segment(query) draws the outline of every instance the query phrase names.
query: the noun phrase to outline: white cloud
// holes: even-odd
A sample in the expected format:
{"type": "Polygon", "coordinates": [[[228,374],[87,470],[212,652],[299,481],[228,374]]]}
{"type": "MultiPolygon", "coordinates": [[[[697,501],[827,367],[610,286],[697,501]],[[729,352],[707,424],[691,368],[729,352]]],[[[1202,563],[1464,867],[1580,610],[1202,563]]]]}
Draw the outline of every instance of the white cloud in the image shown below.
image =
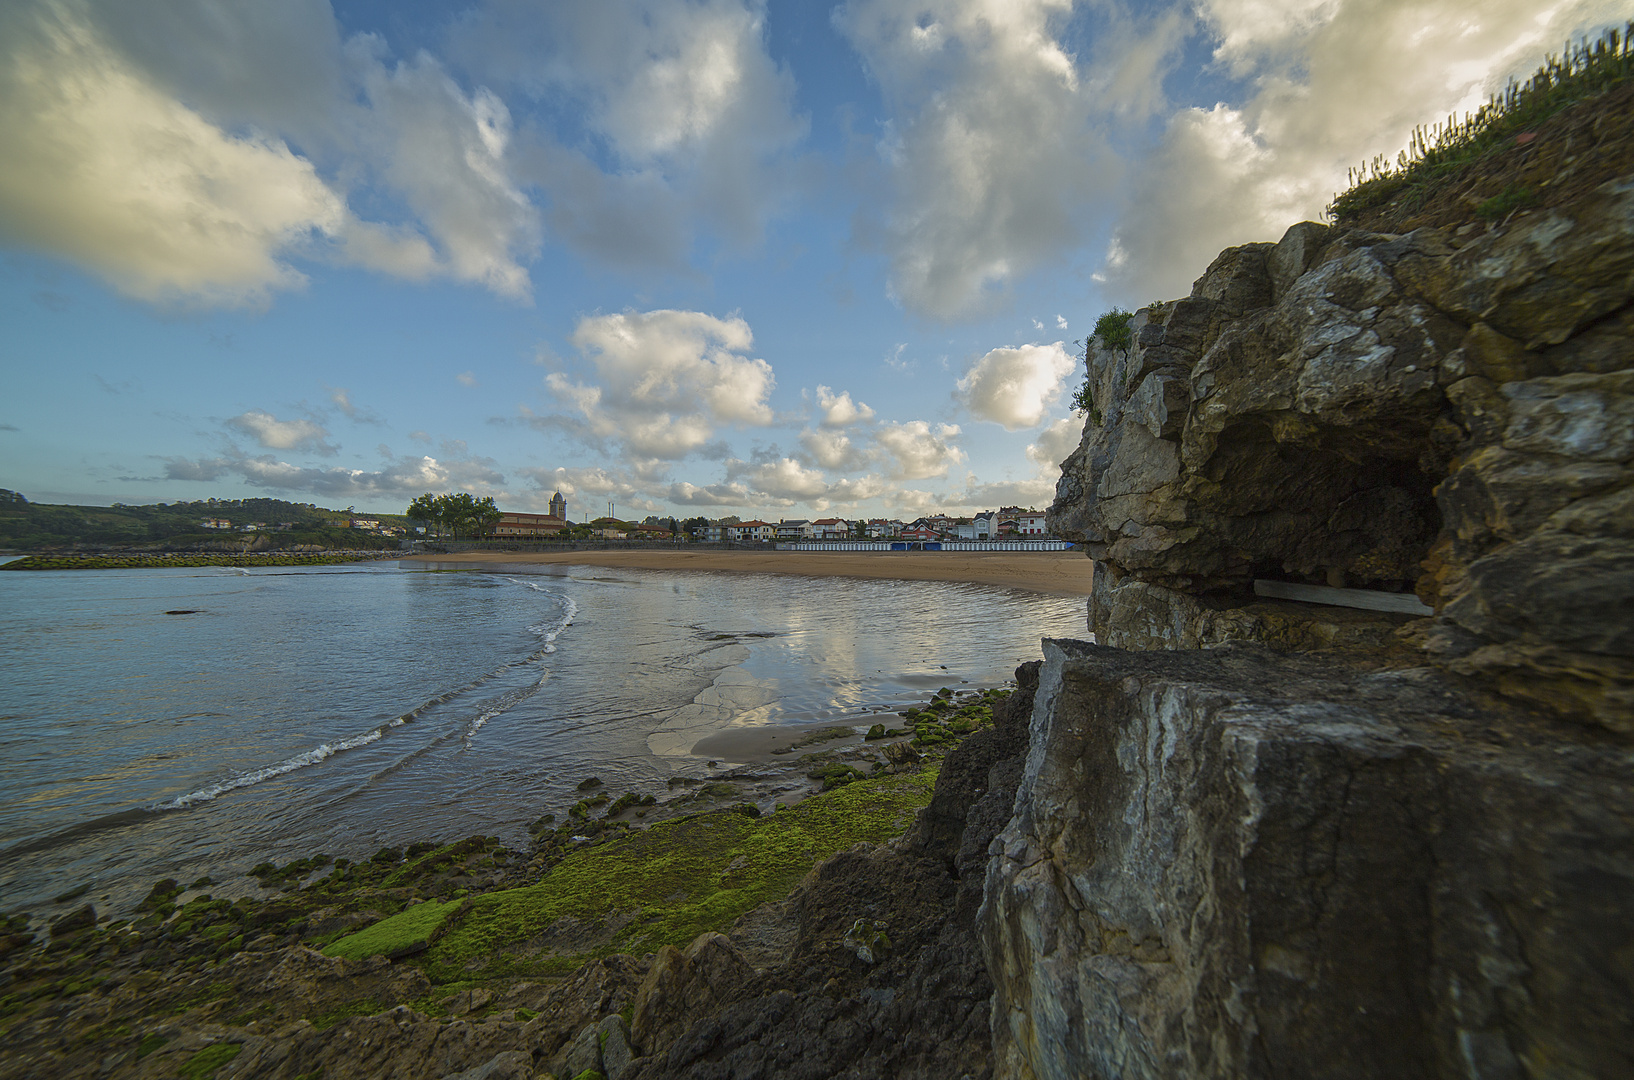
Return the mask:
{"type": "Polygon", "coordinates": [[[1544,8],[1528,0],[1294,0],[1209,0],[1197,9],[1218,42],[1216,59],[1251,88],[1245,101],[1184,108],[1171,117],[1159,149],[1144,161],[1131,186],[1131,198],[1100,276],[1134,302],[1183,294],[1219,249],[1248,241],[1277,239],[1294,221],[1317,218],[1335,193],[1345,187],[1347,169],[1382,152],[1392,157],[1414,127],[1475,108],[1511,74],[1525,78],[1544,55],[1568,37],[1624,20],[1627,4],[1598,0],[1567,0],[1544,8]]]}
{"type": "Polygon", "coordinates": [[[262,410],[251,410],[226,421],[227,425],[253,438],[262,448],[284,450],[297,449],[332,457],[339,449],[325,441],[330,432],[315,422],[301,419],[281,421],[271,414],[262,410]]]}
{"type": "Polygon", "coordinates": [[[733,242],[752,242],[789,183],[788,151],[804,137],[808,123],[793,112],[794,86],[790,73],[778,68],[766,51],[765,0],[567,0],[543,5],[515,0],[492,0],[464,19],[453,37],[453,55],[489,80],[574,112],[611,160],[605,169],[568,149],[546,142],[533,160],[536,179],[574,213],[558,225],[567,239],[613,262],[625,261],[620,238],[630,231],[617,220],[628,210],[656,230],[659,244],[634,236],[641,247],[672,255],[695,217],[710,221],[733,242]]]}
{"type": "Polygon", "coordinates": [[[301,467],[265,454],[258,457],[239,456],[192,460],[171,458],[166,465],[166,478],[178,480],[216,481],[225,476],[236,475],[253,487],[289,492],[301,492],[323,497],[365,498],[369,497],[409,499],[426,491],[466,490],[479,494],[502,495],[503,476],[489,459],[473,457],[455,461],[441,460],[427,456],[412,456],[388,459],[380,470],[301,467]]]}
{"type": "Polygon", "coordinates": [[[853,403],[849,392],[834,393],[828,386],[818,385],[816,393],[818,406],[822,413],[820,422],[824,427],[839,428],[870,420],[875,416],[874,410],[864,403],[853,403]]]}
{"type": "Polygon", "coordinates": [[[739,482],[700,486],[687,482],[678,482],[671,485],[664,495],[669,502],[679,505],[710,507],[748,507],[756,501],[756,494],[745,484],[739,482]]]}
{"type": "Polygon", "coordinates": [[[1036,442],[1028,445],[1025,452],[1028,458],[1035,463],[1052,484],[1059,475],[1060,464],[1076,449],[1082,437],[1084,422],[1082,418],[1074,416],[1056,420],[1040,433],[1036,442]]]}
{"type": "Polygon", "coordinates": [[[826,497],[831,486],[820,470],[811,469],[790,458],[780,458],[775,461],[753,464],[737,461],[728,462],[727,480],[745,482],[756,492],[771,496],[774,500],[795,501],[809,501],[826,497]]]}
{"type": "Polygon", "coordinates": [[[966,454],[951,442],[960,432],[958,425],[942,424],[932,427],[927,421],[915,420],[902,423],[882,425],[875,437],[876,442],[892,459],[892,475],[900,479],[919,479],[945,475],[952,466],[966,459],[966,454]]]}
{"type": "Polygon", "coordinates": [[[469,388],[478,386],[478,380],[472,371],[467,371],[458,374],[455,378],[461,385],[469,388]]]}
{"type": "Polygon", "coordinates": [[[660,310],[587,317],[579,322],[572,339],[594,366],[596,383],[576,382],[564,373],[552,372],[545,380],[551,392],[583,414],[591,436],[620,442],[636,457],[675,460],[708,446],[718,424],[757,426],[772,423],[773,415],[766,399],[776,383],[770,363],[743,355],[754,341],[748,324],[741,318],[719,319],[699,312],[660,310]]]}
{"type": "Polygon", "coordinates": [[[981,483],[974,476],[967,478],[966,489],[958,496],[961,506],[995,508],[1005,505],[1031,507],[1046,505],[1053,499],[1055,478],[1040,476],[1024,480],[1009,480],[981,483]]]}
{"type": "Polygon", "coordinates": [[[824,469],[845,470],[860,468],[868,462],[870,456],[855,444],[843,432],[830,430],[810,429],[801,432],[799,437],[802,448],[824,469]]]}
{"type": "Polygon", "coordinates": [[[383,60],[379,40],[363,35],[343,45],[333,13],[315,0],[248,6],[189,0],[149,8],[96,0],[32,0],[0,11],[0,100],[0,144],[7,148],[7,168],[0,172],[0,239],[59,255],[91,270],[128,295],[149,301],[213,305],[265,305],[273,291],[303,286],[302,259],[334,260],[416,280],[441,275],[476,282],[508,296],[525,299],[530,284],[519,262],[538,248],[538,216],[509,177],[510,116],[503,103],[484,88],[465,93],[426,55],[392,67],[383,60]],[[415,220],[397,225],[360,220],[349,207],[345,185],[371,178],[407,205],[415,220]]]}
{"type": "Polygon", "coordinates": [[[880,146],[892,193],[884,224],[893,292],[913,311],[944,319],[972,316],[993,305],[1019,277],[1068,251],[1076,243],[1090,199],[1110,175],[1112,160],[1090,120],[1098,105],[1080,81],[1077,63],[1056,37],[1057,24],[1071,13],[1072,0],[851,0],[835,11],[835,24],[857,49],[882,91],[892,119],[880,146]]]}
{"type": "Polygon", "coordinates": [[[282,258],[317,234],[335,236],[350,225],[344,202],[282,141],[259,133],[231,136],[158,89],[115,51],[75,5],[19,6],[0,18],[0,38],[8,42],[0,61],[0,144],[6,147],[6,166],[0,170],[0,238],[68,257],[100,275],[124,293],[146,300],[191,300],[227,304],[264,302],[270,290],[299,286],[305,278],[282,258]]]}
{"type": "Polygon", "coordinates": [[[1047,345],[1028,344],[1017,348],[996,348],[983,355],[957,384],[959,395],[975,417],[996,423],[1011,431],[1032,427],[1042,422],[1050,405],[1059,399],[1077,363],[1060,342],[1047,345]]]}
{"type": "Polygon", "coordinates": [[[346,49],[371,107],[359,121],[358,139],[370,152],[374,169],[403,198],[438,245],[438,270],[461,280],[477,282],[502,295],[525,300],[531,292],[530,277],[519,261],[536,253],[540,242],[538,214],[511,176],[512,121],[507,106],[485,87],[466,94],[432,57],[424,53],[390,67],[376,56],[383,47],[376,38],[358,37],[346,49]]]}

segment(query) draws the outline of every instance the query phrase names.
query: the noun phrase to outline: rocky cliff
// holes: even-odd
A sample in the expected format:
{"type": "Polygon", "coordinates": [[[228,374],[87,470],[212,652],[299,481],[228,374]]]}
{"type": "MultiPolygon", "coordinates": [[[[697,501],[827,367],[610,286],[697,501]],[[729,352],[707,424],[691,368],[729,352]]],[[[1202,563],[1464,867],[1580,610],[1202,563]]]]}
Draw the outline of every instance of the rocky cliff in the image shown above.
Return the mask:
{"type": "Polygon", "coordinates": [[[1097,643],[1049,641],[1014,817],[994,841],[979,926],[994,989],[995,1072],[1006,1077],[1607,1077],[1634,1072],[1634,525],[1634,177],[1500,224],[1448,223],[1389,234],[1300,223],[1280,240],[1223,251],[1184,299],[1135,312],[1130,346],[1087,353],[1091,405],[1081,446],[1064,464],[1050,523],[1098,561],[1087,626],[1097,643]]]}

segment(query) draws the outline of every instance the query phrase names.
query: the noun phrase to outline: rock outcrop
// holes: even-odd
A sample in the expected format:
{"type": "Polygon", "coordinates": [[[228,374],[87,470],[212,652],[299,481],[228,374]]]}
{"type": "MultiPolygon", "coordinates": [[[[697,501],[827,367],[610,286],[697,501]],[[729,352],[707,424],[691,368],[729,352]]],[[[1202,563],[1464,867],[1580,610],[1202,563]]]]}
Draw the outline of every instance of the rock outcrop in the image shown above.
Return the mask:
{"type": "Polygon", "coordinates": [[[1207,651],[1140,652],[1051,640],[1032,723],[1031,749],[1013,820],[994,841],[980,931],[996,987],[992,1019],[998,1076],[1033,1078],[1424,1077],[1611,1077],[1634,1071],[1634,757],[1581,728],[1469,692],[1431,668],[1372,670],[1235,643],[1207,651]]]}
{"type": "Polygon", "coordinates": [[[1012,1078],[1075,1077],[1608,1077],[1634,1073],[1634,1066],[1634,614],[1634,178],[1623,178],[1499,226],[1422,227],[1399,235],[1298,224],[1279,241],[1224,251],[1184,299],[1135,312],[1129,348],[1089,351],[1090,413],[1081,445],[1064,465],[1050,524],[1098,560],[1088,622],[1097,643],[1049,641],[1014,818],[994,841],[979,929],[992,978],[995,1073],[1012,1078]]]}
{"type": "Polygon", "coordinates": [[[1092,409],[1083,443],[1064,466],[1050,522],[1056,534],[1082,541],[1100,566],[1089,626],[1104,645],[1195,648],[1245,638],[1288,649],[1423,647],[1449,668],[1577,719],[1634,735],[1634,233],[1634,178],[1605,184],[1581,200],[1482,234],[1425,228],[1398,237],[1298,224],[1280,241],[1223,252],[1185,299],[1135,313],[1131,348],[1089,352],[1092,409]],[[1345,614],[1253,598],[1256,579],[1416,594],[1438,617],[1405,641],[1394,634],[1410,617],[1345,614]]]}

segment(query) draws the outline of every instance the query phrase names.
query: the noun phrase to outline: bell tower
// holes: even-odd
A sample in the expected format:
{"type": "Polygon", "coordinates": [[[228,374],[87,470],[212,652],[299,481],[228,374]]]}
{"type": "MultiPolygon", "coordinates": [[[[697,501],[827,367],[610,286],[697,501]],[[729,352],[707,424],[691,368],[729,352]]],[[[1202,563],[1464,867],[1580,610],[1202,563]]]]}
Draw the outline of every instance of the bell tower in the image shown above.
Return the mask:
{"type": "Polygon", "coordinates": [[[560,519],[566,520],[567,515],[565,498],[559,490],[552,497],[549,504],[549,511],[550,515],[560,519]]]}

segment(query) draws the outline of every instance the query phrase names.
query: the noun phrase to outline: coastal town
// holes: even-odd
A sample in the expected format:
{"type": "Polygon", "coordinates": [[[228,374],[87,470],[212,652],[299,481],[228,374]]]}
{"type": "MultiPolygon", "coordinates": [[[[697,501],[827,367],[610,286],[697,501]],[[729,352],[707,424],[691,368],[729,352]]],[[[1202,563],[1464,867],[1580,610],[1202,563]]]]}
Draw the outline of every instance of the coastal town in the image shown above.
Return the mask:
{"type": "Polygon", "coordinates": [[[637,540],[704,543],[765,544],[793,541],[896,540],[917,541],[1023,539],[1049,539],[1044,512],[1030,508],[1004,507],[963,517],[936,513],[911,520],[826,518],[814,519],[745,520],[735,516],[681,519],[649,516],[639,522],[620,520],[610,515],[575,524],[567,515],[565,498],[558,491],[551,500],[550,514],[502,512],[487,535],[510,540],[563,539],[575,536],[605,540],[637,540]]]}

